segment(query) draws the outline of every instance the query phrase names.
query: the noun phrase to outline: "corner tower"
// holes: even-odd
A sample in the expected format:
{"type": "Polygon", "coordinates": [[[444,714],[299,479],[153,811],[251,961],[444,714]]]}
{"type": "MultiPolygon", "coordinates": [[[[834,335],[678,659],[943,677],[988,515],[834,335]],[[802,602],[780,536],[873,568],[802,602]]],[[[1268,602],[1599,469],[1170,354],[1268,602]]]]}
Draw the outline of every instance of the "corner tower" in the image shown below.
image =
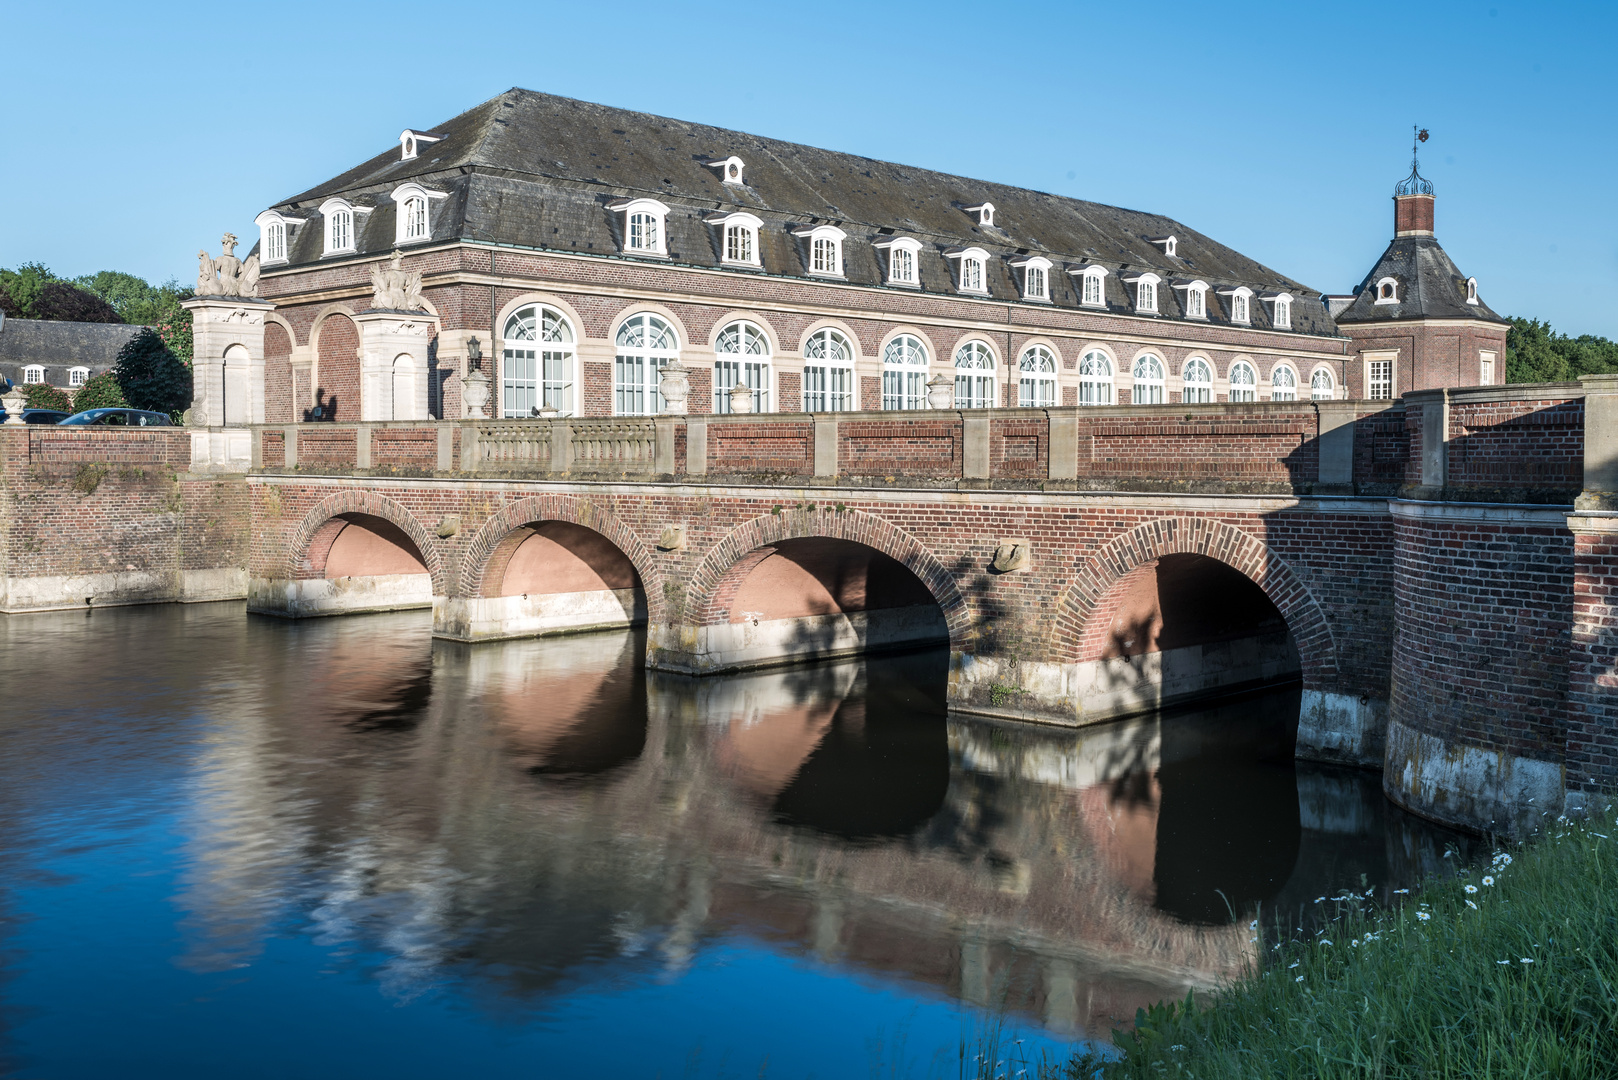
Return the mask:
{"type": "Polygon", "coordinates": [[[1481,301],[1476,279],[1463,275],[1435,237],[1435,198],[1433,184],[1420,174],[1414,144],[1411,174],[1397,184],[1393,195],[1395,236],[1373,268],[1352,295],[1325,298],[1341,333],[1353,340],[1356,356],[1345,374],[1349,398],[1394,398],[1414,390],[1499,384],[1505,381],[1505,342],[1509,323],[1481,301]]]}

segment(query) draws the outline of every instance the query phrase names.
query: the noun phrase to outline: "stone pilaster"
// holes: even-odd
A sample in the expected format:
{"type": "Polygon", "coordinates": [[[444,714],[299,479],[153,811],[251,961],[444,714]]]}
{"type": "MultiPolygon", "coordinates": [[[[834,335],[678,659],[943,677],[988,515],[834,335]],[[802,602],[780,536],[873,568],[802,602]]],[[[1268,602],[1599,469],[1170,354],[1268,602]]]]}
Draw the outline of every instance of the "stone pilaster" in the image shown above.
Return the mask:
{"type": "Polygon", "coordinates": [[[430,419],[428,350],[433,317],[423,312],[409,312],[372,309],[353,317],[361,332],[361,419],[367,421],[430,419]]]}
{"type": "Polygon", "coordinates": [[[201,296],[182,302],[193,314],[193,401],[188,425],[192,431],[192,469],[198,471],[246,471],[250,460],[250,435],[248,425],[265,422],[264,316],[275,307],[271,302],[245,297],[201,296]]]}

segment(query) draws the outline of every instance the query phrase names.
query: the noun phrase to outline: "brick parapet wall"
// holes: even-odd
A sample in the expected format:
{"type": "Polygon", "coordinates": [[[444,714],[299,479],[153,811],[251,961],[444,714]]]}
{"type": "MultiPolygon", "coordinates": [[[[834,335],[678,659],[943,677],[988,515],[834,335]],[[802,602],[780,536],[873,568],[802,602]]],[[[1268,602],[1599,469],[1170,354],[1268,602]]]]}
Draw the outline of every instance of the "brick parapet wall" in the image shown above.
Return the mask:
{"type": "Polygon", "coordinates": [[[1575,515],[1568,520],[1574,531],[1573,607],[1568,695],[1567,748],[1567,785],[1569,790],[1589,794],[1618,792],[1618,518],[1595,513],[1575,515]]]}

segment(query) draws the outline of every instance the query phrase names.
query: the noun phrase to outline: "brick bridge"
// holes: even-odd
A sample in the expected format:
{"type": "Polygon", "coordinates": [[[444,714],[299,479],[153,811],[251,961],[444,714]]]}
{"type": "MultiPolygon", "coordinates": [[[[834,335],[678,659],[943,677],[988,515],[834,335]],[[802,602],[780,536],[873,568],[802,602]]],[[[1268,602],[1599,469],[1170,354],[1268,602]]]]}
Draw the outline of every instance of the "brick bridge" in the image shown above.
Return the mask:
{"type": "Polygon", "coordinates": [[[1384,768],[1389,796],[1424,814],[1478,828],[1521,828],[1544,808],[1614,787],[1614,548],[1618,378],[1574,384],[1415,392],[1396,402],[1306,402],[785,415],[264,425],[247,428],[252,464],[246,475],[194,471],[220,432],[66,432],[45,428],[0,428],[7,494],[5,610],[247,595],[250,610],[292,617],[432,606],[434,635],[467,642],[645,623],[649,667],[701,674],[933,642],[949,644],[951,706],[977,713],[1073,726],[1216,693],[1302,679],[1299,755],[1384,768]]]}

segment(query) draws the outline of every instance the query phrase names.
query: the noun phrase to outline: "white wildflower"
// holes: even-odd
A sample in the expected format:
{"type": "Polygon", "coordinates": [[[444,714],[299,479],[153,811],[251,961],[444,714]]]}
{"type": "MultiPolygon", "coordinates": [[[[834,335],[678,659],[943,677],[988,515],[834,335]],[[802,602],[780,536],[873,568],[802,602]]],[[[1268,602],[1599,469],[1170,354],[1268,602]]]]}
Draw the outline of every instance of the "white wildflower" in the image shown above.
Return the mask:
{"type": "Polygon", "coordinates": [[[1502,965],[1509,965],[1511,961],[1508,959],[1502,960],[1497,961],[1497,964],[1502,965]]]}
{"type": "Polygon", "coordinates": [[[1175,1044],[1170,1047],[1170,1051],[1183,1051],[1187,1049],[1185,1045],[1181,1044],[1175,1044]]]}
{"type": "Polygon", "coordinates": [[[1495,884],[1495,879],[1491,876],[1486,875],[1481,879],[1484,886],[1491,887],[1495,884]]]}
{"type": "Polygon", "coordinates": [[[1469,899],[1465,901],[1468,906],[1475,910],[1480,910],[1475,902],[1469,899]]]}
{"type": "Polygon", "coordinates": [[[1535,961],[1531,958],[1521,958],[1519,962],[1522,964],[1533,964],[1535,961]]]}
{"type": "Polygon", "coordinates": [[[1301,983],[1304,979],[1304,975],[1300,975],[1295,978],[1295,982],[1301,983]]]}
{"type": "Polygon", "coordinates": [[[1325,946],[1329,946],[1334,943],[1329,939],[1322,939],[1320,943],[1325,946]]]}
{"type": "Polygon", "coordinates": [[[1418,920],[1425,921],[1429,920],[1431,917],[1430,913],[1426,911],[1419,911],[1415,913],[1418,920]]]}
{"type": "Polygon", "coordinates": [[[1300,966],[1301,961],[1295,961],[1293,964],[1289,965],[1289,970],[1294,969],[1300,966]]]}
{"type": "Polygon", "coordinates": [[[1463,890],[1469,894],[1474,894],[1478,892],[1477,886],[1470,884],[1466,884],[1463,890]]]}

